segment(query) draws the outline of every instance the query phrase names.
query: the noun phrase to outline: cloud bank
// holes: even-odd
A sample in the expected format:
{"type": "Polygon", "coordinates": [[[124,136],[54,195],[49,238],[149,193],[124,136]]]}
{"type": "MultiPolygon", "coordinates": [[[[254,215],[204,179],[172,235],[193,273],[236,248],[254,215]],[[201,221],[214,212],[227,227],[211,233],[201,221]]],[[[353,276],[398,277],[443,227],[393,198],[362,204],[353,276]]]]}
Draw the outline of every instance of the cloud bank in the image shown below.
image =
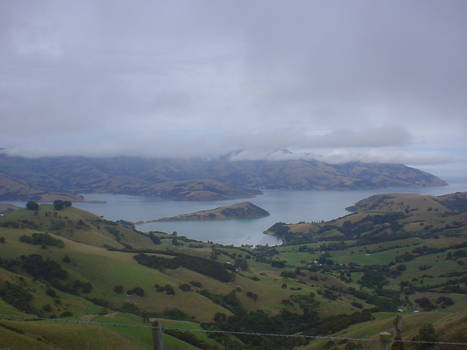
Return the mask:
{"type": "Polygon", "coordinates": [[[467,62],[466,1],[318,1],[175,1],[171,2],[123,1],[67,1],[4,1],[0,3],[0,115],[2,138],[0,146],[12,153],[32,156],[74,154],[102,156],[118,154],[167,157],[218,156],[241,148],[245,154],[270,155],[283,148],[329,160],[397,160],[415,165],[429,165],[467,162],[467,62]]]}

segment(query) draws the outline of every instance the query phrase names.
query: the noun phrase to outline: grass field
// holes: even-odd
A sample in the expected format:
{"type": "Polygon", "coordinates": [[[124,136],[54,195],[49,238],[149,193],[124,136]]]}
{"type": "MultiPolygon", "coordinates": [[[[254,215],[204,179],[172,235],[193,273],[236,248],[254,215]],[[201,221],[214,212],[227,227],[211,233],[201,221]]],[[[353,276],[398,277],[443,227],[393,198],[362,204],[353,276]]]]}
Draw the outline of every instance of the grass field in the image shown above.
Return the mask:
{"type": "MultiPolygon", "coordinates": [[[[375,337],[380,331],[390,329],[397,308],[403,308],[404,332],[409,337],[415,336],[423,323],[432,322],[443,337],[458,337],[465,321],[467,287],[465,283],[467,256],[467,216],[447,210],[442,204],[411,195],[388,199],[375,208],[375,202],[362,203],[362,211],[326,223],[298,224],[290,231],[300,239],[278,247],[236,247],[192,241],[183,237],[156,232],[144,234],[78,209],[70,208],[57,212],[50,206],[41,206],[40,211],[17,210],[0,218],[0,314],[14,314],[20,317],[36,317],[33,322],[0,318],[0,350],[3,345],[18,349],[74,349],[80,348],[151,349],[152,332],[143,321],[142,314],[159,319],[167,331],[164,335],[165,349],[198,349],[188,341],[224,349],[223,345],[201,332],[201,323],[208,323],[213,327],[229,327],[229,323],[243,317],[251,330],[274,330],[278,332],[296,332],[301,326],[326,324],[328,319],[338,323],[343,319],[353,320],[335,329],[329,327],[321,332],[349,337],[375,337]],[[146,255],[174,261],[176,254],[206,259],[203,264],[225,268],[234,277],[228,282],[223,282],[203,268],[196,270],[190,265],[167,266],[141,265],[133,258],[144,249],[146,255]],[[52,261],[67,273],[61,281],[33,276],[23,265],[22,261],[35,253],[45,262],[52,261]],[[37,244],[20,238],[24,235],[31,237],[37,233],[47,233],[49,239],[62,241],[63,245],[37,244]],[[15,293],[31,296],[28,314],[24,305],[12,304],[10,285],[16,286],[15,293]],[[365,309],[374,319],[358,319],[365,309]],[[188,335],[184,333],[169,333],[188,329],[197,330],[188,335]],[[58,321],[36,320],[38,316],[45,319],[58,317],[58,321]],[[90,285],[85,291],[71,285],[90,285]],[[99,322],[87,324],[72,322],[77,320],[99,322]],[[138,294],[128,294],[129,290],[139,290],[138,294]],[[279,329],[274,328],[272,321],[281,325],[279,329]],[[452,324],[451,330],[446,329],[445,324],[452,324]]],[[[345,349],[348,344],[321,339],[301,349],[345,349]]],[[[231,336],[223,340],[248,349],[255,340],[231,336]]],[[[373,342],[365,342],[364,350],[378,345],[373,342]]]]}

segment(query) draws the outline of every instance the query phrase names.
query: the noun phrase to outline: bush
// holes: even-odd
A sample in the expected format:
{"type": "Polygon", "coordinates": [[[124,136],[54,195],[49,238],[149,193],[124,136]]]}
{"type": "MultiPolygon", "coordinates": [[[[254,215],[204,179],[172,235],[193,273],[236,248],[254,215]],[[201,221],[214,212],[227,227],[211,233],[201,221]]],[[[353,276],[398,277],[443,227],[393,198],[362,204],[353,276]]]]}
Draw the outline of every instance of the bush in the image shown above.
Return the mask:
{"type": "Polygon", "coordinates": [[[164,286],[160,286],[157,284],[155,284],[154,287],[158,292],[163,292],[167,295],[175,295],[175,292],[172,286],[168,284],[164,286]]]}
{"type": "Polygon", "coordinates": [[[179,284],[179,289],[185,292],[187,292],[192,291],[192,287],[188,284],[181,284],[180,286],[179,284]]]}
{"type": "Polygon", "coordinates": [[[179,267],[184,267],[193,271],[200,273],[218,280],[222,282],[231,282],[235,276],[226,269],[224,265],[218,262],[194,256],[190,256],[182,254],[176,254],[175,257],[170,259],[157,256],[143,254],[139,254],[133,257],[139,264],[160,270],[165,268],[168,269],[175,269],[179,267]]]}
{"type": "Polygon", "coordinates": [[[352,302],[351,305],[357,308],[362,309],[363,307],[364,306],[360,303],[356,302],[352,302]]]}
{"type": "Polygon", "coordinates": [[[77,280],[76,279],[73,283],[72,288],[75,292],[75,293],[79,294],[79,292],[81,292],[87,294],[91,292],[93,287],[92,288],[92,284],[89,282],[84,282],[77,280]]]}
{"type": "Polygon", "coordinates": [[[450,306],[454,304],[454,301],[449,297],[445,296],[441,296],[436,300],[436,304],[440,305],[443,308],[450,306]]]}
{"type": "MultiPolygon", "coordinates": [[[[438,340],[436,332],[432,324],[424,324],[420,329],[418,335],[413,339],[416,341],[435,342],[438,340]]],[[[431,348],[435,344],[423,343],[422,344],[418,344],[417,348],[423,350],[431,348]]]]}
{"type": "Polygon", "coordinates": [[[39,209],[39,206],[37,202],[33,201],[28,201],[26,205],[26,208],[29,210],[35,211],[39,209]]]}
{"type": "Polygon", "coordinates": [[[144,292],[143,288],[141,288],[139,286],[127,291],[127,295],[136,295],[140,297],[143,297],[145,293],[144,292]]]}
{"type": "Polygon", "coordinates": [[[163,312],[163,316],[166,318],[177,320],[189,320],[191,319],[187,314],[180,310],[176,308],[165,308],[163,312]]]}
{"type": "Polygon", "coordinates": [[[114,285],[113,291],[117,294],[122,294],[123,292],[123,286],[119,285],[115,286],[114,285]]]}
{"type": "Polygon", "coordinates": [[[251,298],[252,299],[256,302],[258,298],[258,295],[252,292],[248,291],[247,293],[247,297],[251,298]]]}
{"type": "Polygon", "coordinates": [[[35,233],[30,236],[25,235],[21,236],[19,240],[24,243],[33,244],[31,245],[51,246],[55,246],[60,248],[64,248],[64,243],[60,239],[56,239],[51,236],[48,234],[39,233],[35,233]]]}
{"type": "Polygon", "coordinates": [[[430,311],[434,309],[435,309],[435,307],[432,303],[427,297],[425,297],[421,298],[415,299],[415,302],[425,311],[430,311]]]}
{"type": "Polygon", "coordinates": [[[156,245],[160,245],[161,243],[161,239],[155,235],[151,232],[150,234],[149,232],[149,237],[155,246],[156,245]]]}
{"type": "Polygon", "coordinates": [[[296,277],[296,273],[293,271],[284,271],[282,272],[281,272],[280,276],[286,278],[290,278],[294,279],[296,277]]]}
{"type": "Polygon", "coordinates": [[[134,304],[130,303],[125,303],[121,305],[120,311],[126,313],[130,313],[138,315],[142,314],[141,313],[140,311],[134,304]]]}
{"type": "Polygon", "coordinates": [[[46,280],[50,282],[54,282],[58,280],[63,280],[68,277],[68,273],[64,270],[61,267],[57,262],[48,259],[44,260],[40,255],[34,254],[27,256],[21,256],[21,267],[29,274],[35,278],[38,279],[46,280]]]}
{"type": "Polygon", "coordinates": [[[195,287],[198,288],[202,288],[202,284],[200,282],[196,281],[191,281],[190,284],[195,287]]]}
{"type": "Polygon", "coordinates": [[[54,209],[58,211],[64,209],[68,207],[71,207],[72,203],[71,201],[55,200],[53,203],[53,205],[54,209]]]}
{"type": "Polygon", "coordinates": [[[29,313],[33,312],[30,303],[33,297],[26,289],[19,285],[13,284],[7,281],[0,287],[0,297],[8,304],[13,306],[19,310],[24,311],[29,313]]]}
{"type": "Polygon", "coordinates": [[[54,298],[57,297],[56,291],[54,289],[50,288],[49,287],[46,291],[46,294],[49,295],[49,296],[54,298]]]}

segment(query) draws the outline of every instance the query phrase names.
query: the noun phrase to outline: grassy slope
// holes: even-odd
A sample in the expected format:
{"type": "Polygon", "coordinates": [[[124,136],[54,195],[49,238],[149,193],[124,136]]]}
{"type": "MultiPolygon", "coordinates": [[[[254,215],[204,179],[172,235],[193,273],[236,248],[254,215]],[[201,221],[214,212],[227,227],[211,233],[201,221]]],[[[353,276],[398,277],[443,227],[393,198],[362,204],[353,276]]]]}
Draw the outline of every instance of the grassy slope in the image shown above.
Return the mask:
{"type": "MultiPolygon", "coordinates": [[[[467,258],[448,259],[446,254],[459,250],[450,247],[466,242],[464,229],[446,227],[446,223],[467,223],[465,215],[453,212],[441,207],[433,208],[434,203],[410,196],[391,201],[410,214],[399,220],[403,231],[412,233],[409,237],[373,243],[355,245],[359,239],[350,238],[339,242],[347,244],[342,248],[329,251],[329,258],[335,265],[321,265],[313,263],[327,250],[323,246],[334,242],[314,242],[285,245],[277,248],[268,259],[285,262],[285,268],[275,268],[265,261],[255,259],[256,252],[250,249],[230,247],[190,241],[170,235],[158,234],[161,244],[153,245],[149,237],[119,225],[112,224],[81,210],[70,208],[58,213],[56,218],[50,207],[44,206],[37,215],[25,210],[18,210],[0,219],[0,223],[7,221],[23,221],[21,228],[0,228],[0,236],[6,237],[6,244],[0,244],[0,257],[12,258],[22,254],[39,254],[57,261],[69,272],[70,278],[91,282],[94,288],[87,298],[104,298],[116,306],[129,302],[148,312],[162,312],[167,308],[176,307],[199,322],[210,321],[217,311],[229,315],[230,311],[196,292],[199,288],[187,293],[177,288],[180,284],[198,280],[209,293],[226,295],[233,290],[246,310],[263,310],[272,315],[277,314],[283,309],[300,313],[300,307],[295,302],[285,307],[282,301],[294,295],[307,295],[314,292],[321,317],[358,311],[355,303],[370,307],[365,301],[341,292],[333,302],[319,293],[327,289],[351,286],[358,289],[363,272],[351,272],[351,280],[342,279],[342,264],[354,263],[360,266],[385,266],[391,263],[393,269],[402,264],[395,262],[397,256],[423,246],[430,248],[446,248],[441,252],[421,255],[403,263],[407,267],[398,277],[388,277],[386,288],[399,291],[399,284],[404,281],[420,287],[444,283],[451,279],[447,275],[451,273],[465,275],[467,258]],[[133,260],[134,253],[107,250],[102,245],[122,246],[121,242],[137,247],[176,251],[207,258],[217,251],[217,261],[232,262],[237,258],[247,259],[249,270],[237,272],[234,282],[224,283],[184,268],[161,272],[138,264],[133,260]],[[20,242],[19,236],[47,230],[52,236],[63,240],[65,248],[50,247],[46,249],[20,242]],[[141,285],[145,292],[144,298],[113,293],[114,285],[121,285],[127,290],[141,285]],[[171,284],[176,294],[172,296],[157,292],[152,286],[171,284]],[[302,269],[305,275],[293,278],[280,276],[282,271],[293,271],[297,268],[302,269]],[[63,230],[50,230],[51,218],[67,222],[63,230]],[[105,227],[114,227],[119,234],[120,243],[116,239],[105,227]],[[75,225],[80,219],[87,225],[86,229],[76,229],[75,225]],[[65,255],[71,257],[71,263],[60,263],[65,255]],[[258,297],[255,301],[246,294],[253,293],[258,297]],[[99,235],[99,241],[86,235],[99,235]],[[32,230],[30,223],[23,220],[31,221],[37,226],[32,230]],[[179,245],[173,246],[173,238],[177,238],[179,245]],[[307,271],[311,267],[318,272],[307,271]]],[[[24,276],[27,286],[35,291],[33,305],[38,309],[47,304],[51,304],[55,315],[69,308],[76,317],[94,317],[102,308],[82,297],[59,292],[63,307],[52,304],[54,300],[45,294],[46,285],[24,276]]],[[[450,293],[455,305],[432,312],[408,313],[403,316],[408,319],[407,330],[415,332],[423,321],[441,322],[444,316],[459,320],[459,310],[467,309],[466,294],[450,293]]],[[[345,332],[372,336],[386,327],[394,315],[379,313],[376,320],[349,327],[345,332]]],[[[346,220],[356,225],[372,216],[396,212],[395,204],[388,207],[364,208],[359,212],[329,223],[340,228],[346,220]]],[[[107,331],[117,332],[127,340],[144,347],[148,345],[148,336],[119,327],[107,331]]],[[[407,310],[418,308],[414,299],[426,297],[433,301],[444,294],[436,288],[427,292],[417,292],[407,296],[411,303],[403,307],[407,310]]],[[[20,276],[0,268],[0,283],[5,280],[16,281],[20,276]]],[[[167,342],[176,349],[190,347],[167,335],[167,342]]],[[[131,321],[131,317],[119,313],[104,317],[131,321]]],[[[10,313],[16,310],[0,300],[0,309],[10,313]]],[[[23,337],[10,330],[0,328],[9,337],[23,337]]],[[[23,340],[25,344],[36,340],[27,338],[27,332],[23,340]]],[[[308,224],[315,231],[322,224],[308,224]]],[[[304,232],[291,225],[299,235],[304,232]]],[[[369,288],[363,288],[367,293],[373,293],[369,288]]],[[[189,323],[190,327],[197,327],[196,323],[189,323]]],[[[316,237],[316,232],[311,232],[311,237],[316,237]]],[[[299,224],[302,230],[307,224],[299,224]]]]}

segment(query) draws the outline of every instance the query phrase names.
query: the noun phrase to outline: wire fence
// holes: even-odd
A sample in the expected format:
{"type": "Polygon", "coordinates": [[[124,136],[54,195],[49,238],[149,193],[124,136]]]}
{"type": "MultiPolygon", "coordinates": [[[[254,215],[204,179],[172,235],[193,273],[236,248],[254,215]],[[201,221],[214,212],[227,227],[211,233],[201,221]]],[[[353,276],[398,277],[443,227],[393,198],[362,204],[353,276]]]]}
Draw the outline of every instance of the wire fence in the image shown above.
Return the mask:
{"type": "MultiPolygon", "coordinates": [[[[323,339],[326,340],[347,341],[364,342],[373,342],[377,341],[377,336],[364,338],[339,336],[319,335],[309,335],[297,333],[292,334],[280,333],[259,332],[255,331],[240,331],[218,330],[197,328],[169,327],[155,326],[149,323],[145,324],[137,324],[99,321],[91,320],[83,320],[60,318],[27,317],[22,315],[10,314],[0,314],[0,319],[9,320],[36,321],[46,321],[72,323],[89,325],[123,327],[144,328],[166,330],[172,330],[195,333],[240,335],[249,336],[274,337],[301,338],[315,340],[323,339]]],[[[393,339],[392,341],[397,343],[420,344],[442,345],[467,346],[467,342],[432,341],[401,339],[393,339]]],[[[171,321],[186,322],[182,320],[173,320],[171,321]]]]}

